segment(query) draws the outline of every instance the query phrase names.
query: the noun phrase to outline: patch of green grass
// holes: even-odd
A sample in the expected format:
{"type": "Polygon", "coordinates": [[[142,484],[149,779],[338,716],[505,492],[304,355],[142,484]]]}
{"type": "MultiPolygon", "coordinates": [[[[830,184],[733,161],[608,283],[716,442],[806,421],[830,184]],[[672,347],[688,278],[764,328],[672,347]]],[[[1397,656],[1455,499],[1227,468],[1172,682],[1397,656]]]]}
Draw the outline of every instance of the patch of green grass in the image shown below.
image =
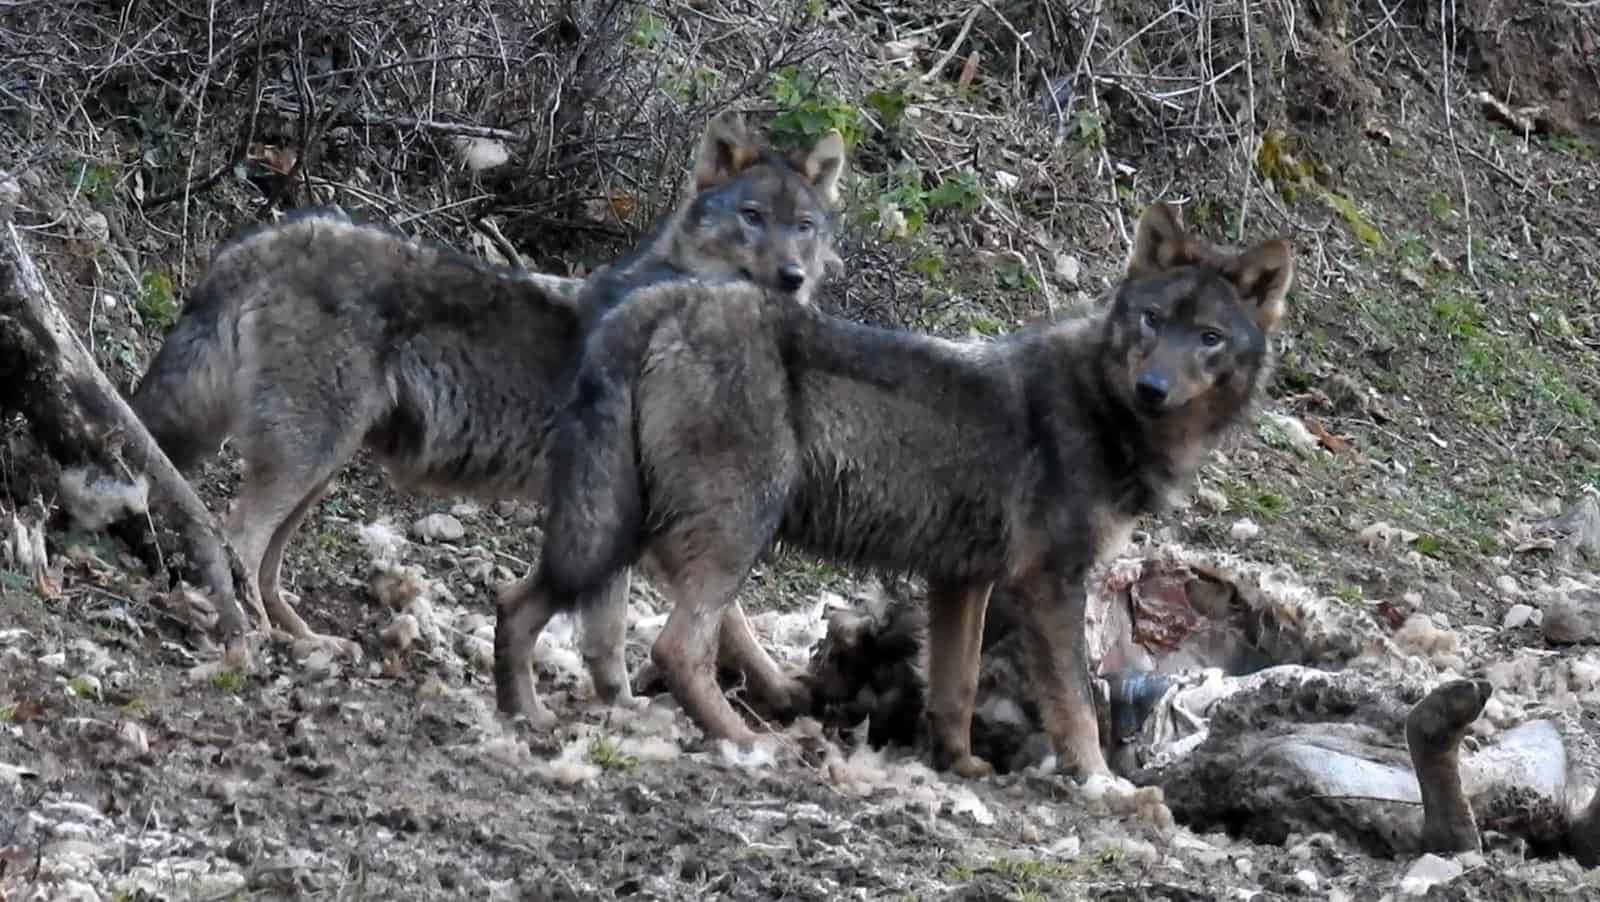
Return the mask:
{"type": "Polygon", "coordinates": [[[910,98],[901,88],[870,91],[863,99],[863,103],[876,113],[885,131],[892,131],[899,126],[910,103],[910,98]]]}
{"type": "Polygon", "coordinates": [[[1438,221],[1445,222],[1453,215],[1455,211],[1452,199],[1448,194],[1442,191],[1434,191],[1427,196],[1426,202],[1429,213],[1438,221]]]}
{"type": "Polygon", "coordinates": [[[931,210],[950,211],[961,213],[970,213],[976,211],[982,202],[984,195],[976,173],[967,167],[947,173],[942,176],[938,185],[927,193],[927,205],[931,210]]]}
{"type": "Polygon", "coordinates": [[[8,703],[10,704],[0,705],[0,723],[11,723],[15,721],[18,708],[17,703],[8,703]]]}
{"type": "Polygon", "coordinates": [[[976,173],[969,169],[961,169],[943,174],[938,185],[930,189],[925,187],[925,174],[914,162],[907,160],[899,163],[887,174],[874,181],[876,202],[869,205],[865,212],[869,224],[877,223],[881,215],[880,209],[888,207],[898,210],[905,220],[906,235],[917,235],[931,214],[941,212],[961,214],[970,213],[981,205],[984,195],[976,173]]]}
{"type": "Polygon", "coordinates": [[[695,66],[687,71],[666,79],[666,90],[690,104],[699,104],[712,96],[721,80],[719,75],[715,70],[705,66],[695,66]]]}
{"type": "Polygon", "coordinates": [[[1104,144],[1106,139],[1106,130],[1104,121],[1097,113],[1085,108],[1080,108],[1073,116],[1070,136],[1079,147],[1088,150],[1096,150],[1104,144]]]}
{"type": "Polygon", "coordinates": [[[954,862],[946,864],[941,874],[942,879],[948,883],[963,883],[971,881],[975,876],[976,872],[971,866],[961,863],[954,862]]]}
{"type": "Polygon", "coordinates": [[[66,187],[70,190],[80,190],[84,196],[97,203],[104,202],[112,198],[117,180],[115,171],[103,165],[81,161],[74,161],[68,164],[65,175],[66,187]]]}
{"type": "Polygon", "coordinates": [[[1039,286],[1032,273],[1026,265],[1014,259],[1000,261],[993,270],[995,285],[999,290],[1027,292],[1037,291],[1039,286]]]}
{"type": "Polygon", "coordinates": [[[586,760],[604,770],[627,770],[637,766],[638,762],[637,758],[623,753],[618,743],[605,736],[595,736],[589,743],[586,753],[586,760]]]}
{"type": "Polygon", "coordinates": [[[917,255],[907,263],[907,268],[929,280],[936,283],[942,280],[944,276],[944,261],[941,255],[930,252],[917,255]]]}
{"type": "Polygon", "coordinates": [[[1544,143],[1552,150],[1587,162],[1596,160],[1600,155],[1600,149],[1593,143],[1577,135],[1565,134],[1553,134],[1544,139],[1544,143]]]}
{"type": "Polygon", "coordinates": [[[89,699],[98,697],[98,693],[95,684],[85,676],[78,676],[68,680],[67,687],[75,697],[89,699]]]}
{"type": "Polygon", "coordinates": [[[1441,558],[1445,556],[1445,541],[1438,536],[1425,534],[1418,537],[1413,546],[1418,552],[1428,557],[1441,558]]]}
{"type": "Polygon", "coordinates": [[[235,694],[242,692],[248,683],[248,676],[243,672],[232,669],[226,669],[218,672],[211,677],[210,682],[212,688],[220,692],[235,694]]]}
{"type": "Polygon", "coordinates": [[[1367,246],[1377,248],[1385,246],[1385,239],[1381,232],[1361,211],[1354,201],[1347,196],[1330,190],[1325,190],[1320,193],[1321,199],[1343,220],[1347,228],[1356,239],[1367,246]]]}
{"type": "Polygon", "coordinates": [[[1289,509],[1289,502],[1284,496],[1268,491],[1262,492],[1247,492],[1238,498],[1238,510],[1257,519],[1273,519],[1282,515],[1289,509]]]}
{"type": "Polygon", "coordinates": [[[668,27],[666,22],[648,10],[642,10],[636,19],[633,31],[629,35],[629,43],[642,48],[649,48],[654,46],[668,33],[668,27]]]}
{"type": "Polygon", "coordinates": [[[997,336],[1005,332],[1005,324],[997,318],[985,313],[971,313],[967,318],[967,325],[970,330],[989,337],[997,336]]]}
{"type": "Polygon", "coordinates": [[[135,302],[135,309],[144,323],[151,328],[164,329],[176,320],[178,309],[173,281],[164,271],[147,271],[142,275],[139,292],[135,302]]]}
{"type": "Polygon", "coordinates": [[[149,702],[142,696],[135,694],[118,706],[119,713],[126,717],[137,718],[149,713],[149,702]]]}
{"type": "Polygon", "coordinates": [[[1347,603],[1358,603],[1362,601],[1364,597],[1364,593],[1361,587],[1342,583],[1335,586],[1332,591],[1333,596],[1347,603]]]}
{"type": "Polygon", "coordinates": [[[1413,266],[1421,266],[1429,262],[1432,256],[1432,251],[1426,240],[1416,235],[1409,235],[1396,241],[1394,246],[1396,258],[1403,264],[1413,266]]]}

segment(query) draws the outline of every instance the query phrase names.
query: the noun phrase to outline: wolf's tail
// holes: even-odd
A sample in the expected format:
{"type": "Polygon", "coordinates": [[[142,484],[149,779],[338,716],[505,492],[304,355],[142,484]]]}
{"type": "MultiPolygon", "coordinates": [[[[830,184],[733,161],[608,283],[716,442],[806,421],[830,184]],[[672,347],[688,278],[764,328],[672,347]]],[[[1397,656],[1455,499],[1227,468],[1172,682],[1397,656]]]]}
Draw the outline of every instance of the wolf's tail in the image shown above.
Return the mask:
{"type": "Polygon", "coordinates": [[[545,541],[541,556],[541,572],[558,607],[578,607],[595,597],[614,573],[634,562],[638,553],[643,514],[642,487],[636,443],[632,392],[622,374],[586,364],[577,375],[568,403],[558,414],[548,441],[549,466],[545,541]]]}
{"type": "Polygon", "coordinates": [[[230,281],[215,271],[197,287],[181,317],[167,335],[140,382],[127,401],[162,450],[180,471],[188,472],[205,457],[216,453],[231,429],[236,399],[236,380],[241,376],[237,336],[238,302],[226,288],[230,281]]]}

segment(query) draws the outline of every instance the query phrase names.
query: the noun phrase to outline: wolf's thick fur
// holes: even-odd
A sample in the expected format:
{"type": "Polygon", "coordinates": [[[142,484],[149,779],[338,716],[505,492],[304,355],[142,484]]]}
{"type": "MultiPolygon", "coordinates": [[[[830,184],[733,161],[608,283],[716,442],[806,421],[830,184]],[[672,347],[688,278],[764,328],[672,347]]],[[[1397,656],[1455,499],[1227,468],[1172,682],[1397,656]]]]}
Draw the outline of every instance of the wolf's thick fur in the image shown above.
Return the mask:
{"type": "MultiPolygon", "coordinates": [[[[684,201],[637,251],[593,274],[588,283],[500,267],[353,222],[337,211],[314,210],[238,238],[221,249],[131,398],[132,406],[176,465],[189,471],[231,435],[246,467],[228,529],[248,572],[258,575],[263,619],[296,637],[329,641],[355,655],[359,645],[313,634],[278,590],[278,574],[285,543],[337,474],[362,446],[372,450],[398,487],[489,498],[539,498],[546,425],[558,384],[576,356],[583,321],[629,288],[659,280],[691,277],[748,280],[779,301],[806,304],[832,261],[830,213],[844,161],[844,146],[836,131],[793,159],[784,159],[754,139],[737,114],[723,114],[708,125],[684,201]]],[[[594,655],[606,657],[609,673],[594,675],[602,695],[628,691],[621,655],[627,579],[625,573],[587,615],[594,655]]],[[[754,643],[746,625],[734,624],[729,641],[754,643]]]]}
{"type": "Polygon", "coordinates": [[[599,322],[586,342],[574,394],[552,428],[546,541],[538,577],[502,605],[496,638],[496,681],[501,709],[514,712],[531,703],[531,649],[552,613],[578,604],[644,553],[654,559],[674,608],[651,653],[678,699],[708,734],[745,742],[754,737],[713,683],[718,623],[758,554],[773,539],[837,561],[926,576],[929,586],[929,714],[937,764],[968,776],[990,771],[971,751],[969,734],[983,621],[992,585],[1017,592],[1029,619],[1031,682],[1063,768],[1109,774],[1099,744],[1084,655],[1085,573],[1098,556],[1121,545],[1135,516],[1158,509],[1251,403],[1293,274],[1292,252],[1284,241],[1269,241],[1238,254],[1187,236],[1175,209],[1162,205],[1146,211],[1115,300],[1096,317],[1037,325],[993,341],[959,342],[853,324],[808,308],[771,304],[751,285],[656,284],[632,292],[599,322]]]}

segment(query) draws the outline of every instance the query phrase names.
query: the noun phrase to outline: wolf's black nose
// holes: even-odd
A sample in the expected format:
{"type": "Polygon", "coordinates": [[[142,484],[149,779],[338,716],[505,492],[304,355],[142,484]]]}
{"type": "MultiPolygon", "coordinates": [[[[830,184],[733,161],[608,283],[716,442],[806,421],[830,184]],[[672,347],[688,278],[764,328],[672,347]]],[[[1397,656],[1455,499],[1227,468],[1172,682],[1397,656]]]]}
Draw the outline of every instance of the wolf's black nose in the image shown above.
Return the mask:
{"type": "Polygon", "coordinates": [[[792,293],[798,291],[804,284],[806,277],[804,270],[799,264],[789,263],[780,267],[778,271],[778,284],[784,291],[792,293]]]}
{"type": "Polygon", "coordinates": [[[1151,373],[1143,373],[1138,379],[1135,386],[1135,393],[1138,400],[1143,406],[1149,409],[1157,409],[1164,403],[1169,394],[1170,388],[1167,379],[1159,374],[1151,373]]]}

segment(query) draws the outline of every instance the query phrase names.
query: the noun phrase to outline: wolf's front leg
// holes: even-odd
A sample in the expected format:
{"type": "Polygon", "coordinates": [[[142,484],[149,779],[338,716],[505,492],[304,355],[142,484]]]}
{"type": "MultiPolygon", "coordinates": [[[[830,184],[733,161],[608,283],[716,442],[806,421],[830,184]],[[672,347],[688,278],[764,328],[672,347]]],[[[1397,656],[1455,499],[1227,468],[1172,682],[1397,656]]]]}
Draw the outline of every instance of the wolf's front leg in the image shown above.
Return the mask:
{"type": "Polygon", "coordinates": [[[1085,634],[1086,569],[1073,567],[1066,575],[1041,574],[1020,586],[1028,628],[1025,632],[1025,652],[1030,680],[1046,733],[1052,742],[1060,770],[1081,778],[1111,775],[1099,741],[1098,723],[1089,684],[1085,634]]]}
{"type": "Polygon", "coordinates": [[[929,580],[928,685],[927,717],[932,741],[935,767],[953,772],[964,778],[979,778],[993,774],[992,765],[973,754],[971,744],[971,725],[977,694],[982,637],[991,584],[953,584],[929,580]]]}

